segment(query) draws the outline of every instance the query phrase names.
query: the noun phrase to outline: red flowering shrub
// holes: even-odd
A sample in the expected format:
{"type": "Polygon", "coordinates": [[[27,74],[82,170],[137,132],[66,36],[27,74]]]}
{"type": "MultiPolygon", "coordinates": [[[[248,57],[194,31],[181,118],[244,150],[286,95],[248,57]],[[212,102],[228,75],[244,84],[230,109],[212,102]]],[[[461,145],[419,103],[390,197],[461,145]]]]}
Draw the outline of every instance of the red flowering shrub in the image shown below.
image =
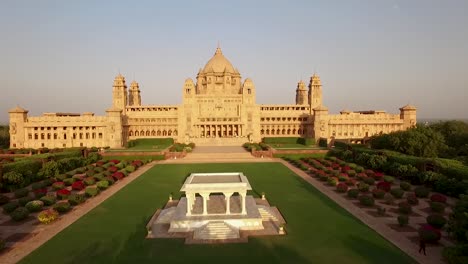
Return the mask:
{"type": "Polygon", "coordinates": [[[143,162],[140,160],[136,160],[132,162],[131,165],[137,167],[139,167],[143,165],[143,162]]]}
{"type": "Polygon", "coordinates": [[[55,190],[59,190],[65,188],[65,183],[60,181],[58,181],[54,183],[53,182],[52,186],[55,190]]]}
{"type": "Polygon", "coordinates": [[[418,231],[421,240],[422,240],[428,243],[437,243],[441,238],[441,232],[435,228],[428,224],[425,224],[421,226],[421,227],[418,231]]]}
{"type": "Polygon", "coordinates": [[[378,188],[374,188],[372,191],[372,195],[377,199],[381,199],[384,198],[386,192],[383,190],[378,188]]]}
{"type": "Polygon", "coordinates": [[[126,176],[121,172],[116,172],[112,174],[112,177],[117,180],[120,180],[124,178],[126,176]]]}
{"type": "Polygon", "coordinates": [[[58,197],[63,200],[64,199],[65,199],[72,193],[69,190],[65,189],[60,189],[62,190],[58,190],[56,193],[57,197],[58,197]]]}
{"type": "Polygon", "coordinates": [[[77,181],[72,184],[72,189],[75,190],[83,190],[85,187],[85,183],[84,185],[83,181],[77,181]]]}
{"type": "Polygon", "coordinates": [[[391,184],[387,182],[383,181],[381,181],[377,183],[377,189],[384,190],[382,191],[389,192],[391,188],[391,184]]]}
{"type": "Polygon", "coordinates": [[[339,181],[342,182],[343,182],[349,179],[348,175],[345,173],[340,173],[338,177],[339,181]]]}
{"type": "Polygon", "coordinates": [[[367,175],[364,173],[358,173],[357,175],[357,179],[362,180],[365,178],[367,178],[367,175]]]}
{"type": "Polygon", "coordinates": [[[376,180],[381,180],[384,176],[385,175],[381,172],[376,172],[371,176],[376,180]]]}
{"type": "Polygon", "coordinates": [[[343,168],[342,166],[342,171],[345,172],[349,171],[350,169],[351,171],[351,167],[349,166],[344,166],[343,168]]]}
{"type": "Polygon", "coordinates": [[[446,203],[447,199],[444,195],[438,194],[434,194],[430,196],[430,200],[433,202],[435,202],[446,203]]]}
{"type": "Polygon", "coordinates": [[[338,183],[338,185],[336,187],[338,192],[343,193],[347,192],[348,188],[348,186],[344,183],[338,183]]]}
{"type": "Polygon", "coordinates": [[[120,161],[115,159],[108,161],[112,163],[115,164],[121,163],[120,162],[120,161]]]}
{"type": "Polygon", "coordinates": [[[99,166],[100,167],[104,165],[105,163],[105,162],[101,160],[102,161],[98,161],[96,162],[96,166],[99,166]]]}
{"type": "Polygon", "coordinates": [[[338,163],[334,163],[330,166],[334,169],[340,168],[340,165],[338,163]]]}
{"type": "Polygon", "coordinates": [[[365,169],[365,174],[370,177],[373,177],[375,173],[374,172],[373,170],[367,169],[366,171],[365,169]]]}
{"type": "Polygon", "coordinates": [[[113,173],[118,171],[118,168],[115,166],[110,166],[108,169],[108,171],[113,172],[113,173]]]}
{"type": "Polygon", "coordinates": [[[345,183],[350,187],[352,187],[356,185],[357,181],[354,179],[347,179],[345,183]]]}
{"type": "Polygon", "coordinates": [[[42,189],[37,189],[33,191],[36,199],[38,199],[46,195],[48,191],[47,190],[46,188],[40,188],[42,189]]]}

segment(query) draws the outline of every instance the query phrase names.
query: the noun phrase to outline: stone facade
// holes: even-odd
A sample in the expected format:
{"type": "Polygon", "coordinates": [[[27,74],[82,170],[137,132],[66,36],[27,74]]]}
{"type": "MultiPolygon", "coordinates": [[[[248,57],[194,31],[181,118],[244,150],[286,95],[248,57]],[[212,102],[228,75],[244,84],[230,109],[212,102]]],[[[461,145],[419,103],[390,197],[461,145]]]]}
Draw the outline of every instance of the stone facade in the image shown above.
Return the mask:
{"type": "Polygon", "coordinates": [[[240,73],[226,58],[218,46],[214,55],[197,74],[196,83],[191,79],[186,79],[182,89],[182,103],[178,105],[142,105],[139,84],[133,80],[128,91],[125,79],[120,73],[115,79],[113,86],[113,106],[107,110],[105,116],[96,116],[92,113],[77,114],[73,113],[46,113],[37,117],[30,117],[27,110],[17,107],[9,111],[11,144],[11,148],[38,148],[42,147],[55,148],[87,146],[119,148],[125,146],[127,141],[142,138],[161,138],[170,137],[179,142],[193,142],[199,145],[239,145],[247,141],[258,142],[264,137],[300,137],[359,140],[376,134],[404,130],[416,124],[416,107],[409,105],[402,107],[399,114],[390,114],[383,111],[363,111],[355,112],[344,110],[337,114],[329,114],[327,109],[323,104],[321,79],[316,73],[311,77],[307,89],[303,80],[298,83],[296,93],[296,104],[280,105],[256,105],[256,89],[252,80],[248,78],[242,82],[240,73]]]}

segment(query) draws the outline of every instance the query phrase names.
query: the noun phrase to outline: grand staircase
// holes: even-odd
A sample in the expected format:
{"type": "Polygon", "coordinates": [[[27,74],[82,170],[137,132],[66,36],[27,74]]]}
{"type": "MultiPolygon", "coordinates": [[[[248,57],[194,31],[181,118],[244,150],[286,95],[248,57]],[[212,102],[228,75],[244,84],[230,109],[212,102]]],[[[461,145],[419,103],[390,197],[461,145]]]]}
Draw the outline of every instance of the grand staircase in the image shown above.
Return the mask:
{"type": "Polygon", "coordinates": [[[196,239],[205,239],[209,240],[218,239],[235,239],[239,238],[239,230],[232,227],[227,224],[223,221],[212,221],[207,224],[195,230],[193,238],[196,239]]]}
{"type": "Polygon", "coordinates": [[[258,209],[260,214],[262,218],[262,221],[271,221],[278,222],[279,220],[271,210],[270,208],[260,205],[258,205],[258,209]]]}
{"type": "Polygon", "coordinates": [[[191,160],[196,161],[206,161],[208,162],[213,161],[234,160],[251,160],[255,159],[251,154],[247,152],[239,153],[199,153],[193,152],[195,153],[188,153],[184,160],[189,161],[191,160]]]}

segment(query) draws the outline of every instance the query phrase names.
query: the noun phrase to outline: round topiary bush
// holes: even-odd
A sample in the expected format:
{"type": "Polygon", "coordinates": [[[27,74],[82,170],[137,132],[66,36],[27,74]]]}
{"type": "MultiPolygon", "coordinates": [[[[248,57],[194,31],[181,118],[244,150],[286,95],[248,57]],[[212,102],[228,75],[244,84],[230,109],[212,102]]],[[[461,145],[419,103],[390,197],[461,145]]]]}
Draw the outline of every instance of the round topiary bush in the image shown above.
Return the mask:
{"type": "Polygon", "coordinates": [[[18,201],[20,205],[20,206],[24,206],[29,202],[33,200],[34,198],[30,196],[26,196],[26,197],[19,198],[18,201]]]}
{"type": "Polygon", "coordinates": [[[393,183],[394,181],[394,177],[390,176],[384,176],[383,178],[384,182],[393,183]]]}
{"type": "Polygon", "coordinates": [[[384,198],[385,205],[386,204],[390,205],[394,204],[394,202],[395,198],[389,193],[385,193],[384,198]]]}
{"type": "Polygon", "coordinates": [[[390,192],[395,198],[399,199],[403,197],[404,193],[404,191],[402,189],[398,188],[393,188],[395,189],[391,189],[390,192]]]}
{"type": "Polygon", "coordinates": [[[338,182],[338,179],[335,177],[329,177],[327,180],[327,184],[331,186],[336,186],[338,182]]]}
{"type": "Polygon", "coordinates": [[[425,241],[427,243],[437,243],[441,238],[441,232],[430,225],[426,224],[425,223],[418,231],[419,235],[421,240],[425,241]]]}
{"type": "Polygon", "coordinates": [[[407,182],[404,182],[404,181],[400,183],[400,188],[405,191],[410,191],[411,189],[411,184],[407,182]]]}
{"type": "Polygon", "coordinates": [[[358,197],[360,204],[364,205],[365,206],[373,206],[375,202],[374,198],[368,195],[362,195],[358,197]]]}
{"type": "Polygon", "coordinates": [[[49,206],[55,204],[56,200],[56,196],[52,195],[47,195],[42,197],[41,196],[40,201],[44,202],[44,205],[49,206]]]}
{"type": "Polygon", "coordinates": [[[53,183],[52,186],[53,189],[58,190],[65,188],[65,183],[61,181],[60,181],[53,183]]]}
{"type": "Polygon", "coordinates": [[[68,212],[71,208],[71,206],[69,202],[65,201],[61,201],[57,203],[52,207],[54,208],[57,212],[62,213],[68,212]]]}
{"type": "Polygon", "coordinates": [[[25,188],[20,189],[16,190],[15,189],[14,194],[16,198],[21,198],[27,196],[29,194],[29,190],[25,188]]]}
{"type": "Polygon", "coordinates": [[[348,180],[349,178],[347,174],[342,173],[338,176],[338,180],[341,182],[344,182],[348,180]]]}
{"type": "Polygon", "coordinates": [[[114,184],[115,180],[114,179],[112,176],[107,176],[103,179],[106,180],[109,184],[110,185],[114,184]]]}
{"type": "Polygon", "coordinates": [[[3,182],[5,182],[12,185],[21,185],[25,180],[22,174],[18,172],[14,171],[10,171],[3,174],[3,182]]]}
{"type": "Polygon", "coordinates": [[[97,182],[96,186],[101,190],[104,190],[108,188],[109,187],[109,183],[105,180],[103,180],[98,182],[97,182]]]}
{"type": "Polygon", "coordinates": [[[445,209],[446,205],[444,203],[438,202],[430,202],[430,206],[432,211],[438,213],[443,213],[445,209]]]}
{"type": "Polygon", "coordinates": [[[37,189],[33,191],[35,199],[39,199],[47,194],[47,192],[48,192],[46,188],[41,188],[43,189],[37,189]]]}
{"type": "Polygon", "coordinates": [[[76,182],[76,179],[72,178],[66,178],[68,179],[64,179],[63,182],[64,182],[66,186],[70,186],[71,185],[75,182],[76,182]]]}
{"type": "Polygon", "coordinates": [[[44,206],[44,202],[39,200],[35,200],[28,202],[25,206],[29,211],[30,212],[37,212],[41,210],[42,210],[43,206],[44,206]]]}
{"type": "Polygon", "coordinates": [[[398,205],[398,210],[401,214],[405,214],[407,215],[411,213],[412,212],[412,208],[410,204],[406,202],[400,202],[398,205]]]}
{"type": "Polygon", "coordinates": [[[391,188],[391,184],[389,182],[381,181],[377,183],[377,188],[382,190],[386,192],[389,192],[391,188]]]}
{"type": "Polygon", "coordinates": [[[82,203],[86,200],[86,196],[84,194],[74,193],[76,194],[72,194],[68,197],[68,201],[72,206],[77,205],[82,203]]]}
{"type": "Polygon", "coordinates": [[[443,195],[439,194],[434,194],[430,196],[430,200],[433,202],[446,203],[447,201],[447,197],[443,195]]]}
{"type": "Polygon", "coordinates": [[[83,182],[85,183],[85,185],[89,186],[95,184],[95,179],[92,177],[88,177],[86,178],[85,178],[83,182]]]}
{"type": "Polygon", "coordinates": [[[130,173],[135,171],[135,166],[129,165],[130,166],[126,166],[125,169],[126,171],[130,173]]]}
{"type": "Polygon", "coordinates": [[[357,181],[354,179],[348,179],[346,182],[345,181],[346,185],[350,187],[354,187],[356,185],[357,181]]]}
{"type": "Polygon", "coordinates": [[[349,186],[344,183],[338,183],[336,187],[338,192],[343,193],[347,192],[348,188],[348,187],[349,186]]]}
{"type": "Polygon", "coordinates": [[[387,193],[385,191],[377,188],[376,188],[372,190],[372,194],[374,198],[379,199],[381,199],[385,197],[383,196],[387,193]]]}
{"type": "Polygon", "coordinates": [[[54,177],[57,179],[55,180],[62,181],[66,179],[70,176],[66,174],[61,174],[54,177]]]}
{"type": "Polygon", "coordinates": [[[364,192],[368,192],[369,190],[369,185],[365,183],[361,182],[358,185],[358,187],[359,191],[364,192]]]}
{"type": "Polygon", "coordinates": [[[57,211],[51,208],[44,210],[39,213],[37,218],[38,218],[39,221],[44,224],[48,224],[54,221],[58,218],[59,214],[57,211]]]}
{"type": "Polygon", "coordinates": [[[12,220],[16,221],[20,221],[26,219],[29,215],[29,210],[24,207],[17,207],[10,215],[12,220]]]}
{"type": "Polygon", "coordinates": [[[85,187],[85,183],[84,185],[83,181],[77,181],[75,182],[71,185],[73,190],[83,190],[85,187]]]}
{"type": "Polygon", "coordinates": [[[359,195],[360,191],[357,189],[349,189],[347,193],[347,196],[351,198],[357,198],[359,195]]]}
{"type": "Polygon", "coordinates": [[[430,193],[429,189],[423,186],[419,186],[414,189],[414,190],[416,197],[420,198],[424,198],[428,197],[429,193],[430,193]]]}
{"type": "Polygon", "coordinates": [[[368,178],[364,178],[363,181],[365,183],[369,185],[374,185],[375,183],[375,179],[370,177],[366,177],[368,178]]]}
{"type": "Polygon", "coordinates": [[[71,193],[72,192],[66,189],[61,189],[56,192],[56,196],[61,200],[69,198],[68,197],[71,193]]]}
{"type": "Polygon", "coordinates": [[[12,212],[17,208],[19,207],[19,203],[16,201],[12,202],[10,202],[2,206],[4,212],[8,214],[12,212]]]}
{"type": "Polygon", "coordinates": [[[10,199],[6,196],[1,194],[0,195],[0,205],[3,205],[9,202],[10,199]]]}
{"type": "Polygon", "coordinates": [[[416,205],[420,202],[419,201],[415,194],[413,193],[409,193],[411,194],[408,194],[406,198],[408,203],[411,205],[416,205]]]}
{"type": "Polygon", "coordinates": [[[119,180],[123,179],[125,176],[122,172],[116,172],[112,174],[112,176],[116,181],[119,180]]]}
{"type": "Polygon", "coordinates": [[[96,187],[86,187],[85,192],[87,196],[92,197],[93,197],[99,194],[99,189],[96,187]]]}
{"type": "Polygon", "coordinates": [[[444,227],[447,222],[447,220],[442,215],[438,214],[432,214],[428,216],[427,216],[426,220],[428,224],[429,224],[435,228],[440,229],[444,227]]]}
{"type": "Polygon", "coordinates": [[[319,176],[319,180],[322,181],[328,181],[326,180],[330,177],[328,175],[324,173],[325,174],[320,174],[319,176]]]}
{"type": "Polygon", "coordinates": [[[400,226],[404,226],[408,225],[409,221],[409,219],[408,215],[399,215],[397,218],[398,222],[400,226]]]}

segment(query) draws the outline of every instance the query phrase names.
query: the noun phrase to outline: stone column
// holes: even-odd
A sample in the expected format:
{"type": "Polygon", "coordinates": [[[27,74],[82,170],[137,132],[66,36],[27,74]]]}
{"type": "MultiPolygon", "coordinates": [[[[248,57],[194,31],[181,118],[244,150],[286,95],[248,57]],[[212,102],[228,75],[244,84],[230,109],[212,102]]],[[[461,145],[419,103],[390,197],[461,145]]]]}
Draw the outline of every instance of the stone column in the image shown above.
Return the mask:
{"type": "Polygon", "coordinates": [[[242,193],[241,195],[240,193],[242,207],[242,211],[241,214],[246,214],[246,193],[242,193]]]}
{"type": "Polygon", "coordinates": [[[191,193],[186,193],[187,207],[187,214],[185,215],[190,216],[191,214],[191,209],[192,211],[191,204],[191,193]]]}
{"type": "Polygon", "coordinates": [[[206,215],[208,214],[207,211],[207,201],[209,198],[209,193],[200,193],[201,197],[202,195],[203,203],[203,213],[201,214],[206,215]]]}
{"type": "Polygon", "coordinates": [[[226,214],[230,214],[231,213],[230,208],[230,199],[233,193],[224,193],[226,201],[226,214]]]}

